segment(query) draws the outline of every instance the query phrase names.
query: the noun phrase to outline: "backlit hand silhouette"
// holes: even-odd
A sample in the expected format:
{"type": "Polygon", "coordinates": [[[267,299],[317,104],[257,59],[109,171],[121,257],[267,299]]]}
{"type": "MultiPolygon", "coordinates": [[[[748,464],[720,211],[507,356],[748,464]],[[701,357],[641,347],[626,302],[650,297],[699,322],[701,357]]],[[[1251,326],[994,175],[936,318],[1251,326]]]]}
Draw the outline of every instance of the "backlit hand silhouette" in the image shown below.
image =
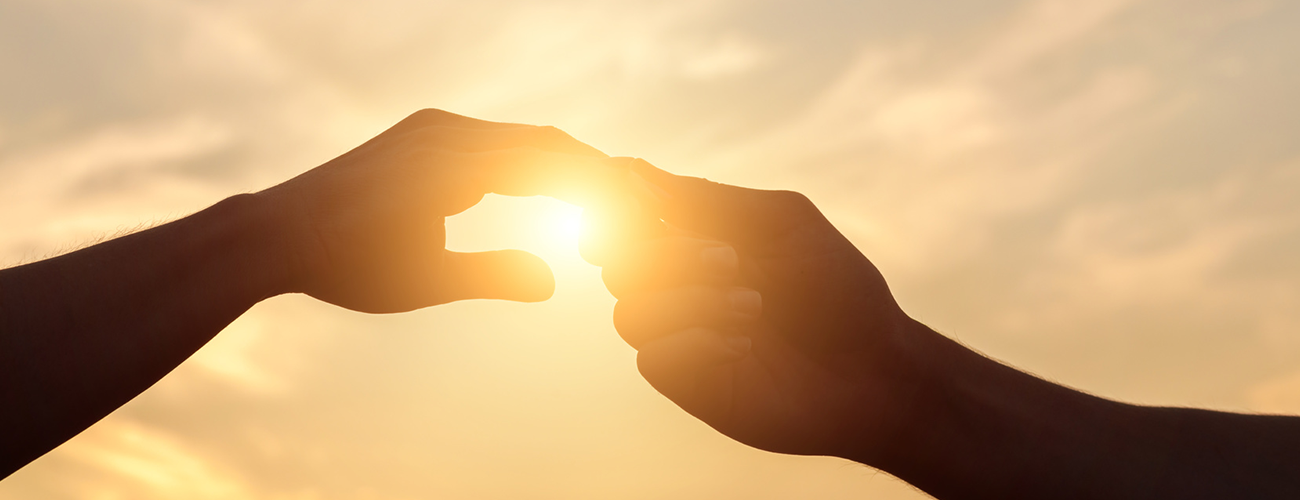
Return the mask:
{"type": "Polygon", "coordinates": [[[372,313],[401,312],[462,299],[489,298],[528,301],[544,301],[553,291],[554,281],[548,266],[536,256],[517,250],[465,253],[445,250],[444,218],[473,206],[488,192],[511,195],[549,194],[575,201],[592,198],[609,167],[599,161],[606,156],[555,128],[488,122],[436,110],[422,110],[354,150],[296,178],[258,194],[274,207],[271,212],[282,214],[287,253],[293,271],[286,287],[347,308],[372,313]]]}
{"type": "Polygon", "coordinates": [[[628,173],[599,152],[554,128],[487,122],[436,110],[419,111],[356,149],[284,183],[258,193],[233,196],[191,216],[61,256],[0,271],[0,409],[0,479],[89,426],[159,380],[250,307],[268,297],[299,291],[350,309],[374,313],[406,311],[457,300],[479,298],[539,301],[550,297],[555,283],[545,262],[521,251],[462,253],[445,251],[444,218],[470,208],[488,192],[510,195],[548,195],[581,204],[601,205],[605,199],[620,197],[628,173]]]}
{"type": "Polygon", "coordinates": [[[879,272],[802,194],[785,191],[759,191],[672,175],[637,160],[632,169],[666,193],[659,202],[646,204],[671,226],[666,234],[648,239],[628,238],[615,250],[591,257],[604,267],[605,284],[618,299],[613,320],[620,335],[639,351],[637,363],[646,381],[689,412],[730,437],[762,449],[793,454],[860,455],[862,451],[887,454],[891,430],[906,418],[907,401],[924,376],[912,349],[911,321],[898,307],[879,272]]]}
{"type": "Polygon", "coordinates": [[[1072,390],[1003,365],[941,335],[908,317],[895,302],[880,272],[803,196],[793,192],[752,190],[666,173],[640,160],[623,160],[649,184],[639,206],[592,216],[594,232],[584,235],[584,256],[603,267],[605,285],[617,298],[613,320],[618,333],[637,350],[637,367],[650,384],[689,413],[736,440],[772,452],[843,457],[885,470],[940,499],[1295,498],[1300,488],[1293,469],[1300,458],[1300,418],[1128,405],[1072,390]]]}

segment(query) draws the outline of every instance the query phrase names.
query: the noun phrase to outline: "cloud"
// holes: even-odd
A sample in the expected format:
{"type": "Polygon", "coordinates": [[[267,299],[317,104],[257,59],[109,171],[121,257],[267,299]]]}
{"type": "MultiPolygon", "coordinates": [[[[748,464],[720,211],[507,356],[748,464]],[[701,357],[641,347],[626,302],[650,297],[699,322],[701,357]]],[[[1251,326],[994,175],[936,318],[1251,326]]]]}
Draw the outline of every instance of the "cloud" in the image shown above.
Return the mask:
{"type": "Polygon", "coordinates": [[[96,426],[83,438],[77,440],[62,449],[62,456],[108,473],[111,479],[97,483],[83,483],[76,486],[80,497],[87,498],[190,498],[198,500],[258,499],[239,478],[220,464],[198,454],[186,446],[183,441],[159,432],[151,427],[119,419],[110,419],[96,426]]]}
{"type": "Polygon", "coordinates": [[[682,74],[689,78],[708,80],[744,73],[752,70],[765,62],[768,57],[765,51],[758,47],[755,43],[735,34],[729,34],[721,37],[712,47],[708,47],[689,57],[682,64],[682,74]]]}
{"type": "MultiPolygon", "coordinates": [[[[745,185],[806,191],[881,268],[909,313],[1013,363],[1103,394],[1139,401],[1293,411],[1300,325],[1300,214],[1295,87],[1300,86],[1292,11],[1263,4],[1056,0],[970,3],[649,1],[297,2],[98,0],[0,2],[0,227],[0,259],[30,258],[141,223],[183,215],[231,193],[265,187],[346,151],[417,108],[433,106],[492,119],[556,124],[605,150],[649,158],[669,170],[745,185]]],[[[579,498],[691,496],[797,497],[813,481],[824,498],[916,498],[890,482],[875,487],[839,465],[765,455],[728,442],[654,394],[636,374],[630,351],[609,327],[610,298],[599,289],[597,272],[554,244],[535,249],[565,262],[557,300],[542,304],[466,303],[399,316],[361,316],[289,296],[258,306],[167,379],[90,432],[0,485],[0,496],[84,498],[107,497],[374,497],[579,498]]],[[[530,217],[573,210],[526,201],[493,203],[451,223],[468,247],[515,243],[482,230],[483,221],[531,209],[517,235],[544,230],[530,217]]]]}
{"type": "Polygon", "coordinates": [[[1071,3],[1050,1],[1028,3],[990,30],[995,34],[968,47],[910,42],[865,47],[800,113],[723,158],[734,170],[760,162],[787,171],[780,180],[799,182],[847,205],[829,207],[846,226],[864,228],[860,235],[882,260],[905,273],[933,273],[987,252],[990,226],[1058,201],[1097,154],[1132,127],[1125,123],[1146,106],[1159,82],[1150,72],[1134,67],[1104,67],[1079,77],[1087,82],[1038,105],[1029,105],[1010,86],[1033,86],[1037,79],[1026,71],[1039,60],[1070,47],[1084,52],[1100,24],[1129,6],[1130,2],[1071,3]],[[883,214],[868,222],[848,212],[883,214]],[[954,61],[954,52],[961,57],[952,64],[936,65],[933,61],[954,61]]]}
{"type": "Polygon", "coordinates": [[[267,332],[267,320],[262,312],[246,313],[223,330],[219,336],[207,344],[192,357],[192,362],[204,370],[241,389],[257,395],[274,395],[288,391],[287,381],[273,373],[265,366],[255,360],[253,351],[267,332]]]}
{"type": "Polygon", "coordinates": [[[1281,414],[1300,414],[1300,371],[1259,383],[1250,389],[1246,395],[1252,409],[1259,412],[1281,414]]]}
{"type": "Polygon", "coordinates": [[[138,125],[110,126],[30,151],[0,159],[0,196],[9,208],[0,214],[0,220],[10,229],[0,240],[5,259],[11,261],[44,256],[58,248],[84,243],[170,215],[159,211],[181,206],[196,210],[226,195],[218,188],[167,170],[169,166],[198,160],[229,147],[229,133],[219,125],[201,119],[183,118],[138,125]],[[101,205],[106,196],[115,202],[109,208],[101,205]],[[64,211],[71,212],[63,217],[52,217],[64,211]]]}

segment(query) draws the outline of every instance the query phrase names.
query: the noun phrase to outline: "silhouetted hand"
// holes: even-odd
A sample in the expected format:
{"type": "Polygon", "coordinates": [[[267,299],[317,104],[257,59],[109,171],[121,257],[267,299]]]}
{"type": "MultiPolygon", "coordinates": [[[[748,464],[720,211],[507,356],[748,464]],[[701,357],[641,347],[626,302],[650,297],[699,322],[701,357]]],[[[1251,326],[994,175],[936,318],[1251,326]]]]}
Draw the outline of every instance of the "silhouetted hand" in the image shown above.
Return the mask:
{"type": "Polygon", "coordinates": [[[366,312],[400,312],[462,299],[485,298],[537,301],[550,297],[554,284],[548,267],[539,258],[520,251],[461,253],[445,251],[444,218],[474,205],[486,193],[554,196],[571,202],[598,206],[622,195],[628,174],[622,163],[611,164],[605,155],[553,128],[486,122],[435,110],[416,113],[362,146],[282,184],[258,193],[235,195],[193,215],[54,258],[0,271],[0,472],[0,479],[81,431],[161,379],[237,317],[265,298],[299,291],[338,305],[366,312]]]}
{"type": "Polygon", "coordinates": [[[613,323],[622,337],[638,351],[637,364],[646,381],[688,412],[732,438],[758,448],[782,453],[838,456],[878,467],[939,498],[1073,499],[1122,498],[1297,498],[1300,488],[1294,472],[1300,456],[1300,418],[1234,414],[1192,409],[1134,406],[1092,396],[1026,374],[974,352],[909,318],[897,305],[879,271],[803,196],[794,192],[752,190],[666,173],[640,160],[613,159],[631,163],[631,170],[650,183],[639,206],[593,217],[596,232],[584,235],[584,256],[603,266],[606,286],[617,298],[613,323]]]}
{"type": "Polygon", "coordinates": [[[728,436],[761,449],[792,454],[836,455],[874,461],[876,454],[888,453],[892,432],[908,418],[908,401],[924,377],[914,323],[900,310],[878,270],[830,224],[807,198],[795,192],[752,190],[669,174],[638,160],[631,169],[662,190],[659,201],[643,204],[670,225],[665,234],[647,239],[627,237],[601,251],[588,251],[589,258],[604,266],[604,283],[618,299],[613,320],[620,335],[638,351],[638,367],[647,381],[681,407],[728,436]]]}
{"type": "Polygon", "coordinates": [[[555,128],[487,122],[436,110],[422,110],[355,149],[319,167],[261,193],[282,217],[291,275],[290,289],[351,309],[372,313],[400,312],[462,299],[489,298],[529,301],[545,300],[553,292],[554,282],[548,266],[536,256],[518,250],[466,253],[445,250],[444,218],[473,206],[488,192],[511,195],[547,194],[582,203],[601,192],[600,180],[608,177],[605,155],[555,128]]]}

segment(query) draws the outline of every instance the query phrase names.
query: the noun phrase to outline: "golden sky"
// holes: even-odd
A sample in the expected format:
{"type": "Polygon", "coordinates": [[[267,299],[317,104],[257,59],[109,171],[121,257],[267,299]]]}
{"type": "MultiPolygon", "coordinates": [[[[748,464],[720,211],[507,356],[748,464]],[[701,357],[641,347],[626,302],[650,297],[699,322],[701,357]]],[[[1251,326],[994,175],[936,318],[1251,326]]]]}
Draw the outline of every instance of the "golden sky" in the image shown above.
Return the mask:
{"type": "MultiPolygon", "coordinates": [[[[882,269],[908,313],[978,350],[1056,381],[1129,402],[1300,413],[1300,100],[1300,4],[1279,0],[982,0],[969,2],[848,0],[471,1],[4,0],[0,16],[0,263],[29,261],[139,226],[183,216],[236,192],[264,188],[338,155],[419,108],[434,107],[485,119],[556,125],[607,153],[642,157],[668,170],[741,185],[804,191],[882,269]]],[[[494,197],[448,223],[455,249],[525,248],[545,257],[557,271],[557,296],[546,303],[466,302],[395,316],[369,316],[288,295],[258,305],[162,382],[82,435],[0,483],[0,499],[827,499],[924,497],[884,474],[835,459],[777,456],[732,443],[659,397],[635,372],[634,353],[614,333],[599,270],[579,260],[571,224],[579,209],[553,200],[494,197]]]]}

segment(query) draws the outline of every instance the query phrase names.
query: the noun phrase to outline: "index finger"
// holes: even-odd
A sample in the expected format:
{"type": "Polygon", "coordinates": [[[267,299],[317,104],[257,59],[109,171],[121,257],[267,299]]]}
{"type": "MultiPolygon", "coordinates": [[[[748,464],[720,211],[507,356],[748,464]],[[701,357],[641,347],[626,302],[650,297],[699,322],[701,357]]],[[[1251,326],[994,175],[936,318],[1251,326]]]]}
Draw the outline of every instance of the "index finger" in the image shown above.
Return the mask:
{"type": "Polygon", "coordinates": [[[473,153],[522,147],[529,147],[543,150],[605,158],[609,157],[591,146],[579,141],[560,129],[552,126],[540,126],[523,125],[515,127],[490,129],[473,129],[438,126],[431,126],[415,129],[384,143],[384,147],[410,147],[442,149],[458,152],[473,153]]]}
{"type": "Polygon", "coordinates": [[[434,126],[469,129],[501,129],[521,127],[527,127],[528,125],[512,123],[487,121],[453,113],[438,109],[426,108],[413,113],[388,129],[386,133],[400,134],[421,128],[434,126]]]}
{"type": "Polygon", "coordinates": [[[483,192],[514,196],[528,196],[541,195],[553,197],[586,208],[626,211],[640,209],[636,198],[637,188],[633,183],[626,159],[606,158],[523,147],[466,154],[465,166],[475,188],[483,192]]]}
{"type": "Polygon", "coordinates": [[[500,136],[500,134],[545,135],[551,137],[556,144],[562,144],[568,149],[596,156],[606,156],[598,150],[573,138],[566,133],[554,127],[501,122],[493,122],[469,117],[437,109],[421,109],[352,150],[348,154],[384,144],[418,136],[427,138],[430,134],[457,135],[464,137],[475,137],[487,134],[500,136]]]}
{"type": "Polygon", "coordinates": [[[829,224],[809,199],[801,194],[793,191],[772,191],[746,188],[713,182],[706,179],[675,175],[657,168],[641,159],[634,159],[627,168],[664,192],[655,207],[656,212],[667,222],[691,231],[738,244],[764,244],[797,231],[820,227],[829,224]]]}

